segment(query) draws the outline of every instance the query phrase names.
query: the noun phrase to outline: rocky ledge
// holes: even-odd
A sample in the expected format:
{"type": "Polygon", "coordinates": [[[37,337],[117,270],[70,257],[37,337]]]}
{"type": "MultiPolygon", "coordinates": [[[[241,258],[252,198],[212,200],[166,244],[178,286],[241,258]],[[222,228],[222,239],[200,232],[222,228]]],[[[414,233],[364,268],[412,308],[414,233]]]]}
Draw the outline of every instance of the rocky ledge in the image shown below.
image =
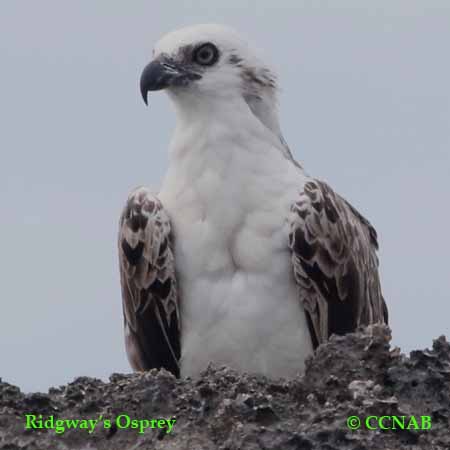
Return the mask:
{"type": "Polygon", "coordinates": [[[431,350],[413,351],[409,357],[389,347],[390,333],[386,327],[374,326],[346,336],[334,336],[308,360],[305,375],[292,380],[273,381],[260,376],[241,375],[226,367],[209,367],[198,380],[178,380],[164,370],[130,375],[112,374],[108,383],[82,376],[66,386],[50,389],[48,393],[23,394],[18,388],[0,380],[0,450],[84,449],[97,450],[155,449],[218,450],[297,450],[340,450],[415,449],[450,450],[450,346],[443,336],[435,340],[431,350]]]}

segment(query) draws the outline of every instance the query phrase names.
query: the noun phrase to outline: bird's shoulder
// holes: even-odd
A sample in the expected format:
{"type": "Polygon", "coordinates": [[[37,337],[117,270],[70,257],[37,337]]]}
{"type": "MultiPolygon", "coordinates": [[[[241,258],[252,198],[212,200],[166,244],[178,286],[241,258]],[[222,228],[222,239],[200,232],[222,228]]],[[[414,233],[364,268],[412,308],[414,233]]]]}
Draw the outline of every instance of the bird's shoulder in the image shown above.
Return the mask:
{"type": "MultiPolygon", "coordinates": [[[[316,243],[317,240],[326,239],[329,245],[333,244],[340,248],[344,246],[349,251],[360,241],[367,245],[368,251],[378,250],[378,240],[377,233],[373,225],[346,200],[338,194],[325,182],[317,179],[308,178],[292,203],[290,213],[291,247],[295,242],[295,233],[300,234],[299,239],[304,245],[316,243]]],[[[331,251],[339,249],[332,247],[331,251]]],[[[307,249],[303,249],[307,254],[307,249]]]]}
{"type": "Polygon", "coordinates": [[[124,257],[124,262],[130,270],[143,260],[152,264],[156,263],[162,246],[166,246],[171,233],[171,226],[169,217],[157,195],[153,193],[148,189],[144,187],[138,187],[129,195],[120,217],[119,228],[119,245],[124,257]]]}

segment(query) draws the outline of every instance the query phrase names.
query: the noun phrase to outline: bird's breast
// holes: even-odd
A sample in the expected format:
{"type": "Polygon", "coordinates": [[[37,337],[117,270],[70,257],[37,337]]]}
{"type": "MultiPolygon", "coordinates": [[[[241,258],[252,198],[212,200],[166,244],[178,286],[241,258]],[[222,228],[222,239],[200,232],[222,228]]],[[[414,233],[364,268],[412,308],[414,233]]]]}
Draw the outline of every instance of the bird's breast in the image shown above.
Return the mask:
{"type": "Polygon", "coordinates": [[[290,202],[283,200],[283,192],[275,196],[266,196],[250,187],[238,186],[238,183],[219,187],[214,176],[206,171],[196,184],[187,186],[182,195],[175,201],[163,202],[169,213],[175,238],[175,249],[176,259],[180,266],[189,268],[184,275],[190,278],[200,277],[212,273],[242,270],[250,272],[267,272],[273,264],[273,256],[288,249],[286,220],[290,202]]]}
{"type": "Polygon", "coordinates": [[[288,241],[288,211],[297,194],[301,180],[299,174],[280,168],[268,161],[253,166],[243,158],[233,160],[232,154],[229,161],[202,164],[201,160],[170,169],[159,196],[170,217],[174,236],[176,272],[179,286],[182,318],[182,371],[184,375],[191,375],[204,368],[209,361],[229,365],[237,369],[269,374],[274,376],[291,375],[302,368],[304,358],[312,349],[293,274],[288,241]]]}

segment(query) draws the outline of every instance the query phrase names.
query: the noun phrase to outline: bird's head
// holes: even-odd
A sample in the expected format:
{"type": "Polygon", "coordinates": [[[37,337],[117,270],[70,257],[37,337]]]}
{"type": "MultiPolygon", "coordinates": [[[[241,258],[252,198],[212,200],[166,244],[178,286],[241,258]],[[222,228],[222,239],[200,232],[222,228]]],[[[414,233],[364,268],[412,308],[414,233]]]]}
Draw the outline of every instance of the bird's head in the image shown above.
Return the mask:
{"type": "Polygon", "coordinates": [[[275,102],[276,92],[276,79],[273,73],[256,55],[241,36],[230,28],[219,25],[197,25],[172,32],[164,36],[156,45],[154,51],[154,59],[145,68],[141,76],[140,85],[142,96],[147,104],[148,92],[165,89],[176,99],[195,96],[199,101],[207,101],[215,98],[228,99],[239,96],[250,102],[275,102]]]}

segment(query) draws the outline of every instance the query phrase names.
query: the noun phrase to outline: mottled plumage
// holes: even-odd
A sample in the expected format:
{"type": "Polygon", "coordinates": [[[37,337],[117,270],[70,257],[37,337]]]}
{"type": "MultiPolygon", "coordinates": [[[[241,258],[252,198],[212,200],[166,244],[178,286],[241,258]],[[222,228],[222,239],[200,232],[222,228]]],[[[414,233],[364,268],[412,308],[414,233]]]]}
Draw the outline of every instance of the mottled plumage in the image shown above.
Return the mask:
{"type": "Polygon", "coordinates": [[[326,341],[331,334],[342,334],[353,331],[359,326],[388,320],[387,309],[382,296],[378,271],[378,259],[375,252],[378,248],[376,231],[366,219],[362,216],[347,202],[335,193],[326,183],[311,179],[305,185],[297,201],[291,206],[289,242],[296,281],[299,286],[300,297],[305,307],[312,336],[314,346],[326,341]]]}
{"type": "Polygon", "coordinates": [[[129,197],[120,220],[119,239],[119,256],[123,303],[126,348],[130,363],[135,370],[145,370],[157,367],[163,367],[177,375],[179,374],[180,343],[179,338],[180,324],[177,285],[174,269],[173,247],[170,222],[159,200],[145,188],[138,188],[129,197]]]}

